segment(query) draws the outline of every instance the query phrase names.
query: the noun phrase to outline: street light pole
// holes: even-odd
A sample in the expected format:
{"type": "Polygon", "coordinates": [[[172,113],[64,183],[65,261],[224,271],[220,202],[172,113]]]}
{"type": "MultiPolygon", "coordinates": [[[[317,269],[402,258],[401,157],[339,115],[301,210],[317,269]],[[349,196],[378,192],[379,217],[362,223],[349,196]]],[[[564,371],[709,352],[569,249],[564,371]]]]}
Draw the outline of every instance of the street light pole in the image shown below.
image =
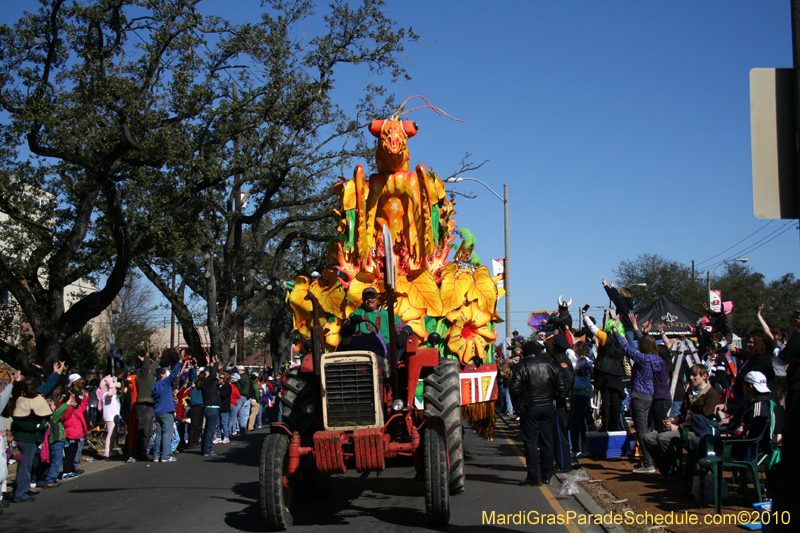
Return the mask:
{"type": "Polygon", "coordinates": [[[506,338],[510,338],[513,330],[511,326],[510,282],[510,254],[509,231],[509,215],[508,188],[507,184],[504,184],[504,238],[505,242],[504,275],[505,305],[506,331],[506,338]]]}
{"type": "Polygon", "coordinates": [[[450,177],[444,180],[447,183],[457,183],[465,180],[478,182],[485,187],[504,203],[504,229],[505,251],[503,276],[505,295],[505,310],[506,338],[511,338],[511,334],[513,330],[511,323],[510,284],[510,253],[509,230],[509,213],[508,186],[504,183],[504,196],[502,197],[488,185],[482,181],[474,178],[464,177],[450,177]]]}
{"type": "Polygon", "coordinates": [[[715,266],[713,270],[707,273],[707,286],[709,301],[709,305],[711,305],[710,297],[711,287],[711,280],[717,268],[722,265],[731,262],[739,262],[744,263],[748,262],[748,258],[734,258],[728,259],[723,261],[715,266]]]}

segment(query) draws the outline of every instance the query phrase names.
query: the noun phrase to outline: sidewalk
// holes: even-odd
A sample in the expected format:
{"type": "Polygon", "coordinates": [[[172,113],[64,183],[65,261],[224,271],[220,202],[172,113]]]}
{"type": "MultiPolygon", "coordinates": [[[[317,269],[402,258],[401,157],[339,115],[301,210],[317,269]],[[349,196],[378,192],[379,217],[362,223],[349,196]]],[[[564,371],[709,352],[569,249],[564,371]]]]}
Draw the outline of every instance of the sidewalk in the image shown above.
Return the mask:
{"type": "Polygon", "coordinates": [[[615,496],[617,501],[626,500],[619,504],[612,504],[615,512],[622,513],[624,508],[630,508],[638,514],[665,515],[672,512],[676,515],[698,515],[697,525],[668,525],[662,530],[680,533],[694,532],[699,533],[717,533],[728,532],[738,528],[730,523],[731,515],[755,510],[749,502],[755,502],[755,491],[750,483],[744,496],[735,493],[728,499],[722,501],[721,512],[729,520],[728,525],[706,525],[704,515],[709,515],[713,518],[715,509],[713,500],[703,508],[691,498],[682,496],[679,490],[669,482],[659,481],[660,474],[635,474],[631,471],[639,465],[625,458],[613,459],[580,459],[580,465],[593,479],[601,481],[603,486],[615,496]]]}
{"type": "MultiPolygon", "coordinates": [[[[651,523],[641,525],[604,527],[608,531],[626,531],[633,532],[668,531],[678,533],[721,533],[737,530],[739,521],[732,519],[736,514],[755,511],[750,502],[755,502],[755,492],[751,483],[745,493],[746,497],[736,494],[721,503],[721,512],[728,521],[726,525],[708,525],[704,523],[705,515],[714,520],[714,503],[712,499],[703,509],[692,498],[681,496],[679,489],[668,482],[659,481],[660,474],[634,474],[633,470],[639,464],[625,457],[610,459],[581,458],[578,463],[573,463],[573,473],[581,467],[593,480],[579,483],[589,497],[593,497],[598,507],[624,517],[626,512],[631,512],[638,516],[644,514],[665,516],[671,513],[680,523],[696,515],[697,525],[671,525],[659,527],[651,523]],[[599,481],[605,490],[595,490],[596,484],[591,481],[599,481]],[[614,497],[608,497],[607,493],[611,493],[614,497]]],[[[498,419],[514,432],[519,440],[519,426],[512,416],[498,415],[498,419]]],[[[589,509],[581,503],[590,513],[597,514],[599,510],[589,509]]]]}

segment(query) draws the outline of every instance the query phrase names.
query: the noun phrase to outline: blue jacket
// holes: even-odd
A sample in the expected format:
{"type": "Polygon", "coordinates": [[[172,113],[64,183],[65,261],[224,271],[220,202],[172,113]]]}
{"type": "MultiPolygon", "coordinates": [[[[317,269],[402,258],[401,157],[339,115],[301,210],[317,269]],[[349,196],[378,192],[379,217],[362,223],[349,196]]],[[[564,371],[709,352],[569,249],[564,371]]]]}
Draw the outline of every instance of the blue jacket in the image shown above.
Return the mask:
{"type": "Polygon", "coordinates": [[[182,365],[179,361],[174,367],[168,378],[158,380],[152,387],[152,396],[154,404],[154,416],[160,416],[169,413],[175,413],[175,405],[172,393],[173,386],[179,374],[182,365]]]}

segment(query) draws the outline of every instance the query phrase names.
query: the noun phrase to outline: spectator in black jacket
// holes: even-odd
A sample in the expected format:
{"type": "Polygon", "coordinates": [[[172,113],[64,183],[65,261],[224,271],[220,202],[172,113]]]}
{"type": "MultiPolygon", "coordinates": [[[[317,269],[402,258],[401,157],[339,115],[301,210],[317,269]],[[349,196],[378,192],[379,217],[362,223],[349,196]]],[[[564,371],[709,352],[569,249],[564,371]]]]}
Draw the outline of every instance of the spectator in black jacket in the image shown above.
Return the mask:
{"type": "Polygon", "coordinates": [[[217,356],[214,356],[210,367],[201,372],[195,387],[202,392],[206,425],[202,443],[203,456],[211,456],[216,454],[212,449],[214,437],[214,432],[219,424],[220,416],[220,407],[222,403],[219,392],[217,375],[219,364],[217,356]]]}
{"type": "Polygon", "coordinates": [[[630,346],[634,346],[634,327],[628,316],[633,310],[633,303],[632,296],[629,289],[623,288],[618,291],[614,286],[613,280],[609,285],[606,279],[602,279],[602,283],[609,298],[614,305],[624,328],[626,340],[630,346]]]}
{"type": "Polygon", "coordinates": [[[553,472],[553,427],[555,420],[555,403],[558,398],[563,398],[566,392],[566,386],[561,374],[553,363],[533,355],[537,349],[532,341],[523,346],[523,353],[527,354],[518,364],[511,381],[510,388],[512,394],[518,398],[522,432],[526,458],[527,476],[519,484],[538,486],[549,483],[553,472]],[[542,452],[542,462],[539,461],[539,446],[542,452]]]}
{"type": "Polygon", "coordinates": [[[758,371],[762,373],[766,376],[769,383],[773,381],[775,377],[771,351],[767,339],[762,331],[756,330],[749,335],[747,341],[746,350],[742,353],[746,356],[746,360],[740,368],[735,380],[733,387],[734,396],[743,397],[743,387],[745,378],[750,371],[758,371]]]}
{"type": "MultiPolygon", "coordinates": [[[[800,467],[800,310],[796,310],[791,314],[790,331],[791,337],[780,353],[780,359],[788,364],[787,373],[788,390],[786,400],[786,414],[782,430],[783,444],[782,460],[777,466],[776,485],[774,491],[774,510],[778,512],[790,511],[795,503],[793,490],[796,484],[795,478],[800,467]]],[[[775,529],[780,532],[787,531],[793,531],[793,527],[780,525],[775,529]]]]}
{"type": "Polygon", "coordinates": [[[573,402],[573,389],[575,377],[573,364],[567,353],[571,347],[564,336],[559,334],[554,337],[554,354],[553,361],[561,375],[566,387],[564,396],[556,400],[556,422],[554,426],[554,437],[555,461],[559,468],[558,473],[568,472],[571,468],[571,463],[569,433],[570,414],[573,402]]]}

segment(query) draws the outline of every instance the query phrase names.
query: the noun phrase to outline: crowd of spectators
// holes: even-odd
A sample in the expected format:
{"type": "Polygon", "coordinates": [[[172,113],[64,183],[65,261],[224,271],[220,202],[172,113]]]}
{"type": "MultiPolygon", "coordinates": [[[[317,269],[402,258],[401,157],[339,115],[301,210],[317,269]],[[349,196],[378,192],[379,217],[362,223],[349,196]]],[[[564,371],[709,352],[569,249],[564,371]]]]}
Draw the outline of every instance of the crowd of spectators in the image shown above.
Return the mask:
{"type": "Polygon", "coordinates": [[[76,478],[85,472],[79,467],[88,439],[95,437],[96,443],[88,442],[98,451],[97,460],[151,461],[165,463],[175,462],[177,453],[196,447],[205,456],[217,455],[213,450],[214,444],[228,444],[233,439],[282,418],[279,399],[282,393],[284,375],[264,368],[252,373],[243,366],[228,366],[223,371],[217,358],[213,358],[208,366],[199,366],[197,360],[188,354],[175,352],[169,355],[170,367],[159,366],[160,357],[152,353],[138,357],[136,364],[127,371],[116,365],[109,365],[108,374],[100,379],[87,380],[81,373],[69,370],[63,361],[55,363],[49,376],[39,367],[28,377],[17,371],[12,374],[10,383],[0,392],[0,413],[12,422],[7,429],[0,417],[0,512],[11,503],[33,502],[39,490],[59,487],[63,481],[76,478]],[[16,465],[16,476],[11,491],[7,481],[10,465],[16,465]],[[120,434],[125,434],[124,443],[119,447],[120,434]]]}
{"type": "Polygon", "coordinates": [[[525,441],[526,416],[535,411],[542,421],[543,406],[532,403],[524,391],[530,372],[518,377],[522,362],[531,357],[542,358],[560,372],[565,391],[548,403],[549,419],[535,432],[537,442],[525,442],[526,450],[539,448],[540,454],[552,456],[552,464],[542,465],[538,474],[530,472],[522,484],[530,484],[531,480],[547,480],[552,471],[568,471],[579,458],[589,457],[588,432],[608,441],[608,432],[625,432],[635,438],[638,463],[631,474],[658,474],[663,482],[676,484],[684,494],[691,497],[693,481],[714,437],[744,438],[762,435],[755,448],[733,449],[744,457],[757,453],[767,458],[769,474],[775,475],[775,463],[779,462],[787,392],[787,368],[791,374],[790,362],[798,360],[798,342],[790,343],[790,336],[800,341],[800,310],[790,317],[792,332],[770,327],[757,310],[761,328],[744,337],[744,347],[733,347],[733,303],[726,302],[721,312],[706,311],[691,330],[692,336],[668,337],[661,326],[654,330],[650,322],[639,324],[628,289],[618,289],[602,281],[619,314],[611,314],[600,324],[586,314],[590,304],[583,308],[578,330],[563,303],[527,340],[515,331],[512,338],[494,352],[498,363],[498,411],[521,422],[525,441]]]}

